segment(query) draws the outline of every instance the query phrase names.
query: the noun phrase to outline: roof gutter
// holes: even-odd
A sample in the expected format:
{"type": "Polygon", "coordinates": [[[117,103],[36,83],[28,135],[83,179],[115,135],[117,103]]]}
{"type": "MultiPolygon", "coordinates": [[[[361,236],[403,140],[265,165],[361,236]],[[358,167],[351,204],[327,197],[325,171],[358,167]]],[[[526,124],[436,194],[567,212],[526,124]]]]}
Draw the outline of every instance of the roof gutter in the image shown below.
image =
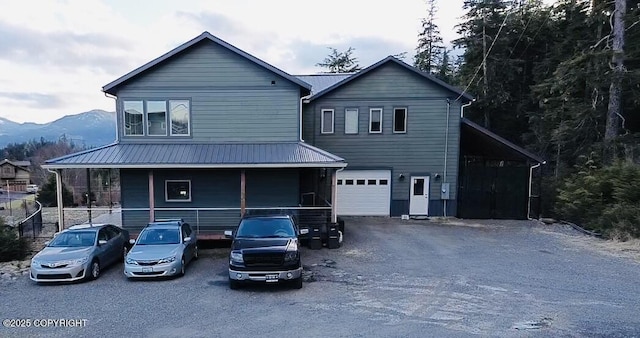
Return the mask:
{"type": "MultiPolygon", "coordinates": [[[[303,105],[304,101],[309,99],[312,95],[313,94],[309,94],[309,95],[301,97],[300,99],[299,110],[299,140],[300,142],[304,142],[303,137],[303,105]]],[[[309,104],[309,101],[305,102],[309,104]]]]}

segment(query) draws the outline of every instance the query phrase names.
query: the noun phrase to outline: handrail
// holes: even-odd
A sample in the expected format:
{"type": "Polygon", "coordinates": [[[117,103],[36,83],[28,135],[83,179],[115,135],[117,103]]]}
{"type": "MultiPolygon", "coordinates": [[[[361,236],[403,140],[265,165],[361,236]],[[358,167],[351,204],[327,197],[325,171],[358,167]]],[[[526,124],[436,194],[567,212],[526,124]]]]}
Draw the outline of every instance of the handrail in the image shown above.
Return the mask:
{"type": "Polygon", "coordinates": [[[31,215],[19,222],[18,221],[18,225],[24,224],[32,218],[42,210],[42,206],[40,202],[36,201],[35,202],[37,203],[38,207],[38,209],[31,214],[31,215]]]}
{"type": "MultiPolygon", "coordinates": [[[[234,208],[178,208],[170,207],[172,208],[155,207],[154,210],[167,211],[235,211],[239,211],[242,209],[238,207],[234,208]]],[[[279,210],[283,209],[296,210],[330,210],[332,207],[253,207],[249,207],[245,210],[279,210]]],[[[103,211],[114,210],[111,208],[97,208],[94,207],[90,208],[64,208],[64,210],[85,211],[103,211]]],[[[147,211],[151,208],[120,208],[121,211],[147,211]]]]}

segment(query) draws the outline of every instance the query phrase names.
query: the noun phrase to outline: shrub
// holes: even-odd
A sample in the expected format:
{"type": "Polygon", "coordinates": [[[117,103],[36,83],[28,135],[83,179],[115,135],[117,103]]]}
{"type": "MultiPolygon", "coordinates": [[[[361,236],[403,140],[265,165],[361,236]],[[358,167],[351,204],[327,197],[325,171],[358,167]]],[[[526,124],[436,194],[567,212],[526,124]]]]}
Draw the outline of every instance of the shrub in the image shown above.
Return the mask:
{"type": "MultiPolygon", "coordinates": [[[[37,199],[43,206],[52,207],[57,206],[56,187],[56,182],[55,175],[51,174],[46,183],[43,185],[38,194],[37,199]]],[[[63,206],[73,206],[73,196],[72,192],[68,189],[64,183],[62,184],[63,206]]]]}
{"type": "Polygon", "coordinates": [[[640,166],[624,162],[618,162],[610,166],[599,168],[590,161],[586,161],[577,173],[567,178],[558,190],[556,209],[557,213],[564,219],[575,222],[589,229],[599,231],[607,237],[617,237],[621,239],[632,237],[640,238],[640,185],[640,166]]]}
{"type": "Polygon", "coordinates": [[[15,229],[5,225],[4,221],[0,220],[0,262],[4,262],[8,261],[24,259],[27,253],[28,249],[28,244],[24,238],[19,238],[15,229]]]}

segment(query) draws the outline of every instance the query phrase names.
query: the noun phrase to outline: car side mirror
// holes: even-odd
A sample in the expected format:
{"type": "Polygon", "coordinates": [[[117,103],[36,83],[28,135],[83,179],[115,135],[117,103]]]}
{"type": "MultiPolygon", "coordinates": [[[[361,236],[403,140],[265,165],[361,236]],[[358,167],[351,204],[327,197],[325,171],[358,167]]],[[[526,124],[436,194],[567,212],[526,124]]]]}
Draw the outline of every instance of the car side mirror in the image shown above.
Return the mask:
{"type": "Polygon", "coordinates": [[[228,238],[233,238],[233,231],[229,230],[225,230],[224,233],[225,237],[228,238]]]}
{"type": "Polygon", "coordinates": [[[50,241],[45,241],[44,244],[46,246],[48,246],[50,243],[50,241]]]}
{"type": "Polygon", "coordinates": [[[105,240],[99,240],[98,243],[98,245],[103,245],[107,244],[107,241],[105,240]]]}
{"type": "Polygon", "coordinates": [[[191,237],[186,237],[183,239],[183,243],[184,241],[185,243],[191,241],[191,237]]]}
{"type": "Polygon", "coordinates": [[[129,244],[133,245],[134,243],[135,245],[135,240],[133,239],[129,239],[129,244]]]}
{"type": "Polygon", "coordinates": [[[309,233],[309,229],[307,228],[302,228],[304,229],[300,229],[300,235],[307,235],[309,233]]]}

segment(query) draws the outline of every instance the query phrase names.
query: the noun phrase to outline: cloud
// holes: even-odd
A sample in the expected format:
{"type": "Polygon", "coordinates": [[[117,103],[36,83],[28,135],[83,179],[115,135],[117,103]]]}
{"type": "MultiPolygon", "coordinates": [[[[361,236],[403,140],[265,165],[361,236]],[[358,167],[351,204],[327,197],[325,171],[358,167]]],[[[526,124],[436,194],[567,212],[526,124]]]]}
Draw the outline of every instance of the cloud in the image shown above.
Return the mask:
{"type": "Polygon", "coordinates": [[[54,95],[38,93],[14,92],[0,92],[0,98],[3,98],[15,101],[19,101],[27,107],[32,108],[58,108],[63,106],[63,100],[59,97],[54,95]]]}
{"type": "Polygon", "coordinates": [[[122,55],[126,55],[131,48],[129,44],[122,40],[100,33],[85,33],[81,34],[69,31],[42,32],[23,27],[15,26],[0,21],[0,58],[13,62],[37,65],[51,65],[67,69],[84,67],[109,73],[120,72],[131,67],[123,61],[122,55]]]}
{"type": "Polygon", "coordinates": [[[217,13],[205,11],[196,13],[181,11],[177,11],[175,14],[177,18],[188,20],[198,24],[198,25],[211,32],[215,32],[214,34],[234,35],[246,33],[239,23],[224,15],[217,13]]]}

